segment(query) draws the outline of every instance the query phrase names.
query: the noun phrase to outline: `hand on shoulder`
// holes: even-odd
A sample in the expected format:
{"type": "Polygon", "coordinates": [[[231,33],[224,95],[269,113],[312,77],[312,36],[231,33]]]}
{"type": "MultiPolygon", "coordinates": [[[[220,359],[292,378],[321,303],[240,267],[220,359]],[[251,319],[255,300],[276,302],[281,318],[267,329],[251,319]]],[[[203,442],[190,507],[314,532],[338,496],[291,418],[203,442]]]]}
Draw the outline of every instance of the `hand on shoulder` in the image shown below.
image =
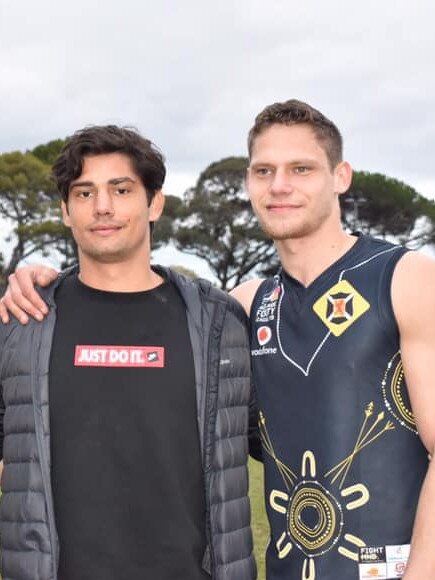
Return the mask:
{"type": "Polygon", "coordinates": [[[37,320],[41,321],[48,312],[47,306],[35,289],[35,286],[45,287],[56,279],[58,272],[52,268],[41,265],[30,265],[17,269],[15,273],[11,274],[8,279],[8,286],[4,295],[0,300],[0,318],[4,324],[8,324],[10,318],[9,313],[13,315],[23,324],[29,323],[29,315],[37,320]]]}

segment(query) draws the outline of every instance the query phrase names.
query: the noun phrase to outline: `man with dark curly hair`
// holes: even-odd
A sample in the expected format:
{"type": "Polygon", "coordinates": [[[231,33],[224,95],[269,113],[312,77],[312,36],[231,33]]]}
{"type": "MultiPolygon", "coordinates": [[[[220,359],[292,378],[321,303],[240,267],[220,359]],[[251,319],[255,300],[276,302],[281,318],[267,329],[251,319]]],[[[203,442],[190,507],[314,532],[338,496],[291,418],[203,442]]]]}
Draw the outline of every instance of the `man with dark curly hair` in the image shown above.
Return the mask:
{"type": "Polygon", "coordinates": [[[133,130],[111,126],[95,126],[78,131],[67,142],[52,169],[61,198],[62,215],[78,246],[79,265],[56,278],[41,294],[49,308],[44,321],[23,326],[15,319],[0,326],[1,451],[4,462],[0,516],[2,578],[22,580],[176,580],[255,580],[256,574],[251,535],[247,477],[248,427],[251,391],[248,337],[245,314],[237,302],[205,281],[191,281],[171,270],[150,265],[150,227],[160,216],[164,203],[162,188],[166,172],[162,155],[152,143],[133,130]]]}

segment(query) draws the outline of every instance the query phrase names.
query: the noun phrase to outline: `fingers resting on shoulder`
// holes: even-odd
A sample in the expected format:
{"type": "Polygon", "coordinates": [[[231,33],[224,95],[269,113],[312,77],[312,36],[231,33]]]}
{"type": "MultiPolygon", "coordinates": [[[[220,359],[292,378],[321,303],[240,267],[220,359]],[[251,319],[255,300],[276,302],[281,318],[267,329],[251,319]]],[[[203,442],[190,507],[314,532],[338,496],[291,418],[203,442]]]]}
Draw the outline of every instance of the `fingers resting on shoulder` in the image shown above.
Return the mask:
{"type": "Polygon", "coordinates": [[[46,304],[35,289],[35,285],[44,287],[53,281],[56,277],[58,273],[55,269],[39,265],[32,265],[19,268],[12,274],[8,278],[8,286],[4,296],[0,298],[0,319],[6,325],[10,320],[10,315],[14,316],[23,324],[28,324],[29,316],[41,321],[48,312],[48,308],[46,304]]]}

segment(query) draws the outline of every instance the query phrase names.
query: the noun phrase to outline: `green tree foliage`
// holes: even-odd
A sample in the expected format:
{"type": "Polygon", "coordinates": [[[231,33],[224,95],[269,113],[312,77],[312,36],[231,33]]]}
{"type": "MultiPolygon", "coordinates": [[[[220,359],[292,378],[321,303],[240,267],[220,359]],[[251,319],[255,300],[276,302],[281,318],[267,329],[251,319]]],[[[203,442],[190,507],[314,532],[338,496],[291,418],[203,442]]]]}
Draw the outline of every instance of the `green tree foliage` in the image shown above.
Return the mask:
{"type": "Polygon", "coordinates": [[[56,139],[44,144],[39,145],[32,150],[30,152],[36,157],[44,163],[50,166],[52,166],[59,154],[67,139],[56,139]]]}
{"type": "Polygon", "coordinates": [[[198,256],[206,261],[224,289],[230,289],[237,285],[250,273],[260,265],[268,264],[275,254],[273,244],[263,234],[253,213],[244,187],[247,159],[242,157],[229,157],[208,166],[200,175],[195,186],[185,193],[182,205],[177,207],[175,211],[177,218],[173,224],[173,238],[178,249],[184,252],[198,256]]]}
{"type": "MultiPolygon", "coordinates": [[[[59,237],[53,240],[53,246],[59,253],[63,257],[59,267],[65,268],[76,263],[78,258],[77,247],[71,233],[70,229],[60,224],[59,237]]],[[[51,167],[59,155],[67,140],[68,139],[56,139],[44,144],[42,144],[34,148],[31,153],[46,164],[51,167]]]]}
{"type": "Polygon", "coordinates": [[[159,220],[155,224],[152,237],[152,245],[153,251],[168,243],[173,237],[175,229],[174,228],[175,222],[178,216],[181,215],[183,203],[181,199],[177,196],[167,195],[165,198],[165,205],[163,213],[159,220]]]}
{"type": "MultiPolygon", "coordinates": [[[[278,267],[278,261],[272,242],[265,237],[252,213],[244,185],[245,175],[248,159],[240,157],[230,157],[209,165],[200,175],[195,186],[186,192],[182,204],[178,201],[174,206],[168,223],[172,229],[172,236],[178,249],[205,259],[225,290],[232,288],[254,271],[261,276],[275,273],[278,267]]],[[[340,197],[343,226],[350,231],[359,231],[379,237],[393,238],[398,242],[416,248],[429,243],[435,243],[435,203],[418,194],[413,188],[399,181],[380,174],[356,171],[351,186],[345,195],[340,197]]]]}
{"type": "MultiPolygon", "coordinates": [[[[153,233],[153,248],[157,249],[172,240],[179,250],[205,259],[223,289],[230,289],[254,272],[260,275],[274,273],[279,265],[273,244],[263,234],[251,209],[244,185],[248,160],[243,157],[229,157],[209,165],[199,176],[195,186],[188,190],[182,199],[167,195],[165,210],[153,233]]],[[[77,250],[69,230],[61,222],[58,198],[54,191],[54,185],[50,179],[51,165],[64,144],[64,140],[58,139],[38,146],[26,153],[14,152],[0,155],[0,216],[13,228],[8,240],[12,243],[12,254],[8,262],[0,252],[0,286],[21,260],[38,251],[47,252],[55,248],[63,257],[62,268],[77,260],[77,250]]],[[[355,172],[350,190],[340,198],[343,223],[348,230],[357,230],[377,236],[394,238],[399,242],[415,247],[435,242],[435,203],[421,196],[411,187],[397,180],[378,174],[355,172]]]]}
{"type": "Polygon", "coordinates": [[[12,243],[12,253],[8,262],[2,264],[2,275],[4,279],[14,270],[20,261],[37,251],[46,252],[51,247],[64,238],[65,232],[60,220],[58,202],[54,195],[54,186],[50,179],[50,167],[30,153],[12,152],[0,155],[0,216],[12,225],[12,231],[6,240],[12,243]]]}
{"type": "Polygon", "coordinates": [[[434,241],[435,221],[435,204],[419,194],[411,187],[395,179],[376,173],[361,172],[355,171],[353,177],[352,183],[348,192],[340,198],[342,210],[342,218],[344,226],[349,230],[360,231],[379,237],[393,237],[400,243],[417,247],[434,241]]]}
{"type": "MultiPolygon", "coordinates": [[[[53,246],[59,253],[63,257],[59,267],[65,268],[76,263],[78,258],[77,247],[71,233],[71,230],[62,224],[59,224],[59,237],[53,239],[53,246]]],[[[49,141],[48,143],[39,145],[32,150],[31,153],[50,167],[51,167],[59,155],[68,138],[63,139],[57,139],[49,141]]],[[[60,218],[60,211],[59,213],[59,220],[60,218]]]]}

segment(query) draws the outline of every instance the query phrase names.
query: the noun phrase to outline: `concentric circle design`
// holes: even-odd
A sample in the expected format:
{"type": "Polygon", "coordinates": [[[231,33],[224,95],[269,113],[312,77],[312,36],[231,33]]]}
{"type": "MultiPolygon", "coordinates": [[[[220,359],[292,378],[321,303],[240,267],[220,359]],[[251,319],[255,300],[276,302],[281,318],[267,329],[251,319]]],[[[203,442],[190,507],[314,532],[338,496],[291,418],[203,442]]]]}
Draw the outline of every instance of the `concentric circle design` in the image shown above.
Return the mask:
{"type": "Polygon", "coordinates": [[[402,426],[417,434],[415,419],[411,409],[403,368],[402,362],[400,358],[400,352],[397,352],[388,363],[382,383],[382,392],[385,404],[388,410],[399,423],[402,426]]]}
{"type": "Polygon", "coordinates": [[[294,489],[290,499],[287,513],[288,529],[290,535],[295,543],[304,554],[311,557],[322,555],[333,547],[340,536],[343,523],[343,514],[341,506],[334,496],[317,481],[301,481],[294,489]]]}

